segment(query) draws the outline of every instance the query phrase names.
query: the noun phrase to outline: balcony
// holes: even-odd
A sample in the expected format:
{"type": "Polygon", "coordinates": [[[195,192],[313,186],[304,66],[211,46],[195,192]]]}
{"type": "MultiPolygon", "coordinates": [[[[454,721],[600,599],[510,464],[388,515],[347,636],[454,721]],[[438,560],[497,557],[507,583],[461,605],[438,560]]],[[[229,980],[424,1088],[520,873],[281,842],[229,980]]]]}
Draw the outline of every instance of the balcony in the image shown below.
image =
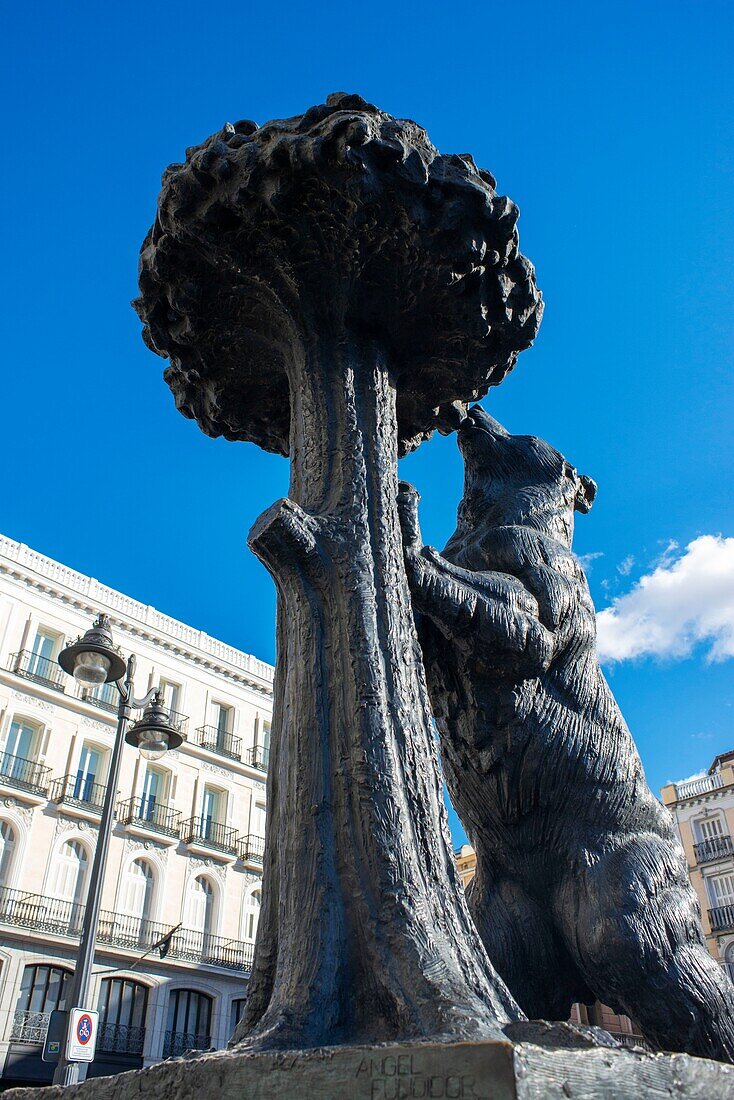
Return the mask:
{"type": "Polygon", "coordinates": [[[265,845],[264,838],[253,834],[249,834],[239,838],[239,853],[240,857],[243,861],[262,865],[264,858],[264,849],[265,845]]]}
{"type": "Polygon", "coordinates": [[[687,781],[683,783],[675,784],[676,797],[681,800],[706,794],[723,786],[723,781],[720,773],[714,772],[713,774],[703,776],[699,778],[687,781]]]}
{"type": "Polygon", "coordinates": [[[101,816],[105,795],[106,785],[94,782],[90,778],[69,774],[54,780],[51,788],[50,801],[62,806],[86,812],[95,816],[101,816]]]}
{"type": "Polygon", "coordinates": [[[210,725],[205,725],[196,730],[198,743],[201,747],[224,757],[235,760],[241,760],[241,739],[210,725]]]}
{"type": "Polygon", "coordinates": [[[63,672],[56,661],[42,657],[29,650],[23,650],[11,656],[8,670],[19,676],[44,686],[63,693],[65,689],[63,672]]]}
{"type": "MultiPolygon", "coordinates": [[[[84,911],[83,905],[54,899],[18,890],[0,888],[0,925],[48,935],[79,939],[84,911]]],[[[254,944],[180,927],[171,938],[166,957],[246,973],[251,969],[254,944]]],[[[136,957],[150,950],[171,931],[170,926],[111,911],[101,911],[97,928],[97,944],[118,948],[136,957]]]]}
{"type": "Polygon", "coordinates": [[[0,924],[54,935],[76,936],[80,935],[84,909],[83,905],[7,888],[0,888],[0,924]]]}
{"type": "Polygon", "coordinates": [[[96,1051],[100,1053],[135,1056],[141,1056],[143,1053],[146,1029],[142,1026],[102,1023],[99,1028],[96,1051]]]}
{"type": "Polygon", "coordinates": [[[719,931],[734,930],[734,903],[717,906],[708,910],[709,919],[712,931],[719,931]]]}
{"type": "Polygon", "coordinates": [[[118,803],[116,813],[118,822],[131,828],[131,832],[154,833],[176,840],[180,837],[180,812],[145,797],[129,799],[123,802],[118,803]]]}
{"type": "Polygon", "coordinates": [[[13,1021],[9,1038],[11,1042],[25,1043],[42,1045],[45,1041],[50,1019],[50,1012],[46,1012],[23,1010],[18,1010],[14,1012],[13,1021]]]}
{"type": "Polygon", "coordinates": [[[104,684],[94,688],[77,687],[77,693],[79,698],[88,704],[113,715],[117,715],[119,704],[119,694],[114,684],[104,684]]]}
{"type": "Polygon", "coordinates": [[[219,853],[235,859],[238,852],[238,840],[236,830],[214,821],[210,817],[198,816],[187,820],[181,824],[181,838],[184,843],[193,849],[203,849],[209,852],[219,853]]]}
{"type": "Polygon", "coordinates": [[[188,738],[188,730],[189,716],[175,710],[171,710],[168,712],[172,723],[185,740],[188,738]]]}
{"type": "Polygon", "coordinates": [[[652,1050],[642,1036],[630,1033],[610,1032],[610,1033],[617,1043],[626,1048],[641,1048],[645,1050],[652,1050]]]}
{"type": "Polygon", "coordinates": [[[174,1031],[165,1031],[162,1058],[178,1057],[189,1051],[197,1051],[208,1050],[211,1046],[211,1035],[174,1031]]]}
{"type": "Polygon", "coordinates": [[[249,766],[266,773],[269,762],[269,748],[257,745],[247,750],[245,757],[245,761],[249,766]]]}
{"type": "Polygon", "coordinates": [[[722,835],[715,837],[709,838],[699,843],[694,844],[694,852],[697,864],[702,864],[732,856],[732,841],[730,835],[722,835]]]}
{"type": "Polygon", "coordinates": [[[0,785],[27,792],[42,799],[47,797],[49,786],[50,768],[28,759],[5,753],[0,760],[0,785]]]}

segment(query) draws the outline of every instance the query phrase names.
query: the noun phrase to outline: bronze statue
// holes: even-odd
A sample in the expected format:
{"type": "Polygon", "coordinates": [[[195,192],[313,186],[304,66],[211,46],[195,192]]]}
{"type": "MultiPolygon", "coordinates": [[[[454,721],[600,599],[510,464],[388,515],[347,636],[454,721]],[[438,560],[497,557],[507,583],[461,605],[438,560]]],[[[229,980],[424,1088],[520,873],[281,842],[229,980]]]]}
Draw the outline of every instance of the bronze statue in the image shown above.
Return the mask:
{"type": "Polygon", "coordinates": [[[492,961],[522,1008],[532,1018],[567,1019],[573,1002],[598,999],[631,1017],[654,1047],[734,1061],[734,987],[706,949],[697,898],[688,879],[684,854],[669,814],[649,790],[633,740],[601,670],[596,653],[595,613],[583,568],[571,550],[575,511],[588,512],[596,493],[594,481],[580,476],[561,454],[540,438],[512,435],[477,405],[459,425],[458,440],[465,464],[465,487],[456,529],[442,554],[421,544],[415,489],[402,482],[400,504],[408,573],[449,792],[477,853],[477,872],[469,890],[470,909],[492,961]]]}

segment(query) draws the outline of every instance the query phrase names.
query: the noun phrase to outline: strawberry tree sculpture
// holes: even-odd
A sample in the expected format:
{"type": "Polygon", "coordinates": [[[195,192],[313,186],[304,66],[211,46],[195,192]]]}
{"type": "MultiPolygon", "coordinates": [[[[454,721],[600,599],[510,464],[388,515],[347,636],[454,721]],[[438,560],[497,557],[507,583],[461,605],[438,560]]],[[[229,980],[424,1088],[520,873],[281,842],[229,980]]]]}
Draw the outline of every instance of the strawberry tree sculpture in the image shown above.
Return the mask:
{"type": "Polygon", "coordinates": [[[517,209],[469,156],[442,156],[416,123],[393,118],[355,95],[337,94],[299,116],[258,126],[248,121],[227,126],[165,171],[156,218],[141,250],[139,311],[148,347],[170,361],[165,373],[179,409],[210,435],[249,441],[291,458],[291,488],[253,526],[248,543],[269,569],[279,590],[278,643],[261,922],[246,1009],[235,1038],[255,1050],[427,1037],[458,1038],[496,1035],[504,1022],[522,1015],[488,960],[467,910],[455,870],[441,793],[434,733],[403,560],[397,505],[397,459],[451,419],[454,404],[476,399],[501,381],[536,334],[543,309],[531,264],[518,252],[517,209]]]}

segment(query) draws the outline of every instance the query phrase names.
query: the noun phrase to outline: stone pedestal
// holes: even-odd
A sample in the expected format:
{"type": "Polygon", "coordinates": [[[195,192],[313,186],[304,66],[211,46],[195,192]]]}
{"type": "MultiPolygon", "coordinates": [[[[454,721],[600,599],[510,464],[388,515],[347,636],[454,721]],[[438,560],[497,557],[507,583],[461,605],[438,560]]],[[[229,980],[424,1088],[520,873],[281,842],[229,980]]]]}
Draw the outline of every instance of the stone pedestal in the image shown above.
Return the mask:
{"type": "Polygon", "coordinates": [[[225,1051],[171,1060],[143,1070],[88,1081],[69,1088],[12,1089],[4,1095],[9,1100],[187,1100],[434,1100],[637,1100],[641,1097],[670,1097],[705,1100],[734,1096],[734,1067],[681,1054],[669,1055],[620,1048],[605,1032],[522,1023],[515,1041],[397,1044],[368,1047],[335,1047],[306,1051],[258,1054],[225,1051]]]}

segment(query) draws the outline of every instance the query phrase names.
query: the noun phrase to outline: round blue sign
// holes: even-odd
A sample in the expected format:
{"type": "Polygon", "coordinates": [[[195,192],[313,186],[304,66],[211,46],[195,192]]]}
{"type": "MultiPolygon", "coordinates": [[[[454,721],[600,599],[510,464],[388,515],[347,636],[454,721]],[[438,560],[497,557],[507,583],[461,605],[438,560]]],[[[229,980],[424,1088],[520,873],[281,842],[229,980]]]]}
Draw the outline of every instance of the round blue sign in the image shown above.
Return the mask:
{"type": "Polygon", "coordinates": [[[85,1045],[91,1040],[93,1029],[92,1018],[87,1014],[83,1014],[79,1019],[77,1023],[76,1032],[77,1039],[80,1044],[85,1045]]]}

